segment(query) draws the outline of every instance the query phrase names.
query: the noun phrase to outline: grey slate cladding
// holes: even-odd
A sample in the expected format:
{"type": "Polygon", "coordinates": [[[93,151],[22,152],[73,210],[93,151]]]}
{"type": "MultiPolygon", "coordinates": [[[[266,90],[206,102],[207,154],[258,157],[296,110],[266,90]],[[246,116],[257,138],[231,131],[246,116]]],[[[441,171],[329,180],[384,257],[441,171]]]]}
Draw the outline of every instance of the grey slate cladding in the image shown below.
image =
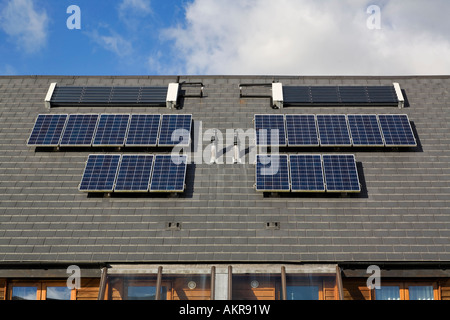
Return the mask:
{"type": "MultiPolygon", "coordinates": [[[[355,77],[181,76],[180,81],[203,82],[204,98],[185,98],[180,110],[170,110],[163,107],[115,106],[63,106],[48,110],[44,107],[44,99],[51,81],[63,86],[132,86],[136,87],[165,86],[178,80],[175,76],[135,77],[7,76],[0,78],[0,262],[159,262],[280,262],[379,261],[450,261],[450,77],[355,77]],[[218,164],[200,163],[189,165],[186,174],[186,191],[176,197],[159,196],[89,197],[77,189],[90,150],[39,151],[25,145],[38,115],[47,113],[71,114],[80,113],[122,113],[191,114],[193,119],[202,123],[202,131],[217,129],[224,133],[229,129],[251,129],[254,114],[408,114],[418,146],[409,150],[393,149],[350,150],[355,156],[363,189],[360,194],[343,197],[339,195],[282,195],[271,197],[254,191],[255,166],[244,159],[242,164],[218,164]],[[278,111],[271,108],[269,99],[239,97],[239,83],[270,83],[274,80],[293,86],[389,86],[398,81],[407,97],[407,107],[401,110],[391,106],[287,107],[278,111]],[[181,222],[181,230],[166,230],[166,222],[181,222]],[[271,221],[280,222],[280,230],[266,230],[265,224],[271,221]]],[[[231,157],[232,150],[225,143],[224,150],[231,157]]],[[[320,154],[339,152],[319,150],[320,154]]],[[[208,140],[203,142],[203,148],[210,144],[208,140]]]]}

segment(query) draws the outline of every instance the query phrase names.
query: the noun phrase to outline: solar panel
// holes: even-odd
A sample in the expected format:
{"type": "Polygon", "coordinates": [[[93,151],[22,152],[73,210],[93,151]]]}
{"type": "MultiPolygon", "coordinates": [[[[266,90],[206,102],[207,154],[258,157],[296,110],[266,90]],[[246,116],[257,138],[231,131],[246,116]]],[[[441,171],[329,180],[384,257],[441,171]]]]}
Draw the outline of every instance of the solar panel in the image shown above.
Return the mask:
{"type": "Polygon", "coordinates": [[[80,191],[91,192],[112,192],[113,190],[117,171],[121,156],[119,155],[91,154],[88,158],[79,188],[80,191]]]}
{"type": "Polygon", "coordinates": [[[286,122],[287,142],[289,146],[319,146],[319,142],[316,124],[316,120],[314,115],[296,115],[286,115],[286,122]]]}
{"type": "Polygon", "coordinates": [[[320,141],[320,145],[325,146],[351,146],[351,141],[348,129],[347,123],[346,116],[342,114],[338,114],[334,115],[316,115],[320,141]]]}
{"type": "Polygon", "coordinates": [[[283,95],[284,103],[287,104],[308,104],[312,103],[311,94],[311,87],[307,86],[283,86],[283,95]]]}
{"type": "Polygon", "coordinates": [[[394,86],[368,86],[367,89],[368,94],[370,103],[377,104],[398,105],[398,99],[394,86]]]}
{"type": "Polygon", "coordinates": [[[40,146],[58,146],[67,118],[67,114],[40,114],[37,118],[31,133],[27,142],[27,145],[40,146]]]}
{"type": "Polygon", "coordinates": [[[338,88],[339,92],[340,102],[345,104],[350,103],[354,104],[357,103],[366,104],[364,103],[369,103],[369,99],[367,91],[367,87],[363,86],[341,86],[339,87],[338,88]]]}
{"type": "Polygon", "coordinates": [[[385,114],[383,115],[378,115],[378,117],[384,138],[386,146],[396,146],[400,147],[405,146],[416,146],[417,144],[416,140],[413,133],[409,120],[408,116],[405,114],[385,114]]]}
{"type": "Polygon", "coordinates": [[[326,187],[327,191],[332,192],[361,192],[359,181],[355,159],[354,155],[323,155],[323,164],[326,187]]]}
{"type": "Polygon", "coordinates": [[[288,155],[275,154],[273,155],[257,155],[256,164],[256,191],[285,192],[290,192],[289,168],[288,161],[288,155]]]}
{"type": "Polygon", "coordinates": [[[192,115],[188,114],[183,115],[165,114],[162,116],[159,135],[158,144],[160,146],[189,146],[190,142],[190,135],[191,129],[192,115]]]}
{"type": "Polygon", "coordinates": [[[123,146],[125,142],[125,139],[127,131],[129,118],[129,114],[101,114],[100,117],[95,135],[93,142],[93,146],[123,146]]]}
{"type": "Polygon", "coordinates": [[[316,103],[320,104],[325,103],[335,103],[340,102],[340,100],[338,94],[338,87],[334,86],[312,86],[311,89],[312,103],[316,103]]]}
{"type": "Polygon", "coordinates": [[[359,115],[349,114],[347,116],[349,127],[351,133],[353,146],[384,146],[384,142],[382,136],[379,126],[377,116],[373,114],[371,115],[359,115]]]}
{"type": "Polygon", "coordinates": [[[291,186],[292,192],[324,192],[325,190],[324,180],[322,168],[322,161],[320,155],[289,155],[290,165],[291,186]]]}
{"type": "Polygon", "coordinates": [[[60,146],[91,146],[96,127],[97,126],[98,114],[72,114],[69,115],[65,129],[61,139],[60,146]]]}
{"type": "Polygon", "coordinates": [[[284,115],[276,114],[256,114],[254,117],[254,122],[256,137],[256,144],[262,146],[286,146],[286,137],[285,122],[284,115]]]}
{"type": "Polygon", "coordinates": [[[132,114],[131,117],[127,136],[125,144],[127,146],[157,146],[157,141],[160,123],[161,115],[139,114],[132,114]]]}
{"type": "Polygon", "coordinates": [[[118,104],[122,105],[126,104],[165,105],[168,87],[94,87],[90,86],[82,87],[72,87],[56,86],[51,97],[51,105],[100,104],[118,104]]]}
{"type": "Polygon", "coordinates": [[[153,170],[150,186],[150,192],[183,192],[185,187],[185,180],[187,165],[187,155],[155,155],[153,170]]]}
{"type": "Polygon", "coordinates": [[[154,155],[123,155],[121,161],[118,172],[114,190],[117,192],[148,192],[149,186],[152,169],[154,155]]]}
{"type": "Polygon", "coordinates": [[[394,86],[283,86],[283,94],[284,104],[289,105],[308,105],[312,104],[325,105],[344,105],[348,104],[377,105],[398,105],[398,98],[394,86]]]}

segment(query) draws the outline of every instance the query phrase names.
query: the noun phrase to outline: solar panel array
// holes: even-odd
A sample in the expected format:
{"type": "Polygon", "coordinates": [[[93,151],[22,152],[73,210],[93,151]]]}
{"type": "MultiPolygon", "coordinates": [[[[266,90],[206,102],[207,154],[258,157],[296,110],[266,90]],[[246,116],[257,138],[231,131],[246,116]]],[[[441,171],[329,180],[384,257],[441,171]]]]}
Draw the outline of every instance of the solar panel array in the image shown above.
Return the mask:
{"type": "Polygon", "coordinates": [[[356,163],[354,155],[302,155],[298,154],[294,155],[287,155],[283,154],[273,155],[266,155],[258,154],[256,160],[256,182],[255,186],[257,191],[271,192],[360,192],[361,190],[356,163]]]}
{"type": "Polygon", "coordinates": [[[283,94],[284,104],[289,105],[311,105],[315,104],[322,105],[346,105],[350,104],[367,105],[398,105],[398,98],[394,86],[283,86],[283,94]]]}
{"type": "Polygon", "coordinates": [[[59,114],[38,115],[27,143],[30,146],[61,146],[65,147],[72,146],[79,147],[83,146],[106,147],[133,146],[188,146],[190,142],[192,115],[188,114],[153,115],[145,114],[72,114],[68,116],[59,114]]]}
{"type": "Polygon", "coordinates": [[[286,192],[290,192],[290,181],[289,174],[288,155],[257,155],[256,172],[256,190],[259,191],[286,192]]]}
{"type": "Polygon", "coordinates": [[[354,155],[323,155],[323,165],[326,187],[328,192],[361,192],[357,169],[354,155]]]}
{"type": "Polygon", "coordinates": [[[183,155],[119,155],[91,154],[88,158],[82,179],[79,186],[79,190],[85,192],[183,192],[185,188],[185,181],[187,165],[187,156],[183,155]]]}
{"type": "Polygon", "coordinates": [[[28,145],[43,146],[58,146],[62,132],[63,132],[67,116],[68,115],[63,114],[59,115],[42,114],[37,116],[32,132],[27,142],[28,145]]]}
{"type": "Polygon", "coordinates": [[[286,135],[285,122],[284,115],[276,114],[256,114],[254,117],[254,124],[256,136],[256,144],[263,146],[286,146],[286,135]]]}
{"type": "Polygon", "coordinates": [[[323,146],[352,146],[350,135],[348,129],[347,123],[346,116],[342,114],[338,115],[317,115],[317,123],[319,134],[320,144],[323,146]]]}
{"type": "Polygon", "coordinates": [[[388,114],[384,115],[378,115],[379,120],[380,124],[383,134],[386,146],[413,146],[417,145],[416,140],[412,131],[408,116],[403,114],[388,114]]]}
{"type": "Polygon", "coordinates": [[[52,105],[81,105],[85,104],[92,105],[99,104],[103,105],[104,104],[108,105],[112,104],[143,105],[149,106],[166,105],[167,87],[85,87],[75,87],[56,86],[50,101],[52,105]]]}
{"type": "Polygon", "coordinates": [[[290,114],[286,115],[255,115],[256,144],[260,146],[270,145],[275,146],[303,147],[308,146],[343,147],[413,147],[417,145],[408,116],[404,114],[378,115],[372,114],[320,114],[316,115],[308,114],[290,114]],[[273,132],[281,133],[275,142],[273,132]]]}

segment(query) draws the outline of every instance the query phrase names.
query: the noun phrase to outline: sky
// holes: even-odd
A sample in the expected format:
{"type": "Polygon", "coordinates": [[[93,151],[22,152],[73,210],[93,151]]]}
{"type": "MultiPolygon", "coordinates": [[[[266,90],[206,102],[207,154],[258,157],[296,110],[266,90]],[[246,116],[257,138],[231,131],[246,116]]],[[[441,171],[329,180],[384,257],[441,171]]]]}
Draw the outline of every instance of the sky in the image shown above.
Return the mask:
{"type": "Polygon", "coordinates": [[[450,1],[444,0],[204,0],[0,0],[0,75],[304,75],[450,75],[450,1]]]}

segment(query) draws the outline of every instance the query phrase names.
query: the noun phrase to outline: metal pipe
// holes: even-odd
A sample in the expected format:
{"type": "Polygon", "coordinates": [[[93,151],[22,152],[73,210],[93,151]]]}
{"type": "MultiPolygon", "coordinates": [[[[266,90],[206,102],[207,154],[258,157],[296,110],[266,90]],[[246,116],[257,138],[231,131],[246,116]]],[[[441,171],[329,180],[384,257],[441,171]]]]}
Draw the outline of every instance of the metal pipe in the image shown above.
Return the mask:
{"type": "Polygon", "coordinates": [[[286,271],[285,266],[282,266],[281,269],[281,276],[282,296],[282,300],[287,300],[287,295],[286,278],[286,271]]]}
{"type": "Polygon", "coordinates": [[[161,298],[161,290],[162,276],[162,272],[163,268],[164,267],[160,266],[158,268],[157,280],[156,287],[156,293],[155,300],[160,300],[161,298]]]}
{"type": "Polygon", "coordinates": [[[340,300],[344,300],[343,285],[341,272],[341,268],[337,265],[336,266],[336,283],[338,290],[338,299],[340,300]]]}
{"type": "Polygon", "coordinates": [[[101,277],[99,291],[98,296],[98,300],[105,300],[105,292],[107,281],[107,267],[103,267],[101,270],[101,277]]]}
{"type": "Polygon", "coordinates": [[[212,266],[211,269],[211,279],[210,283],[211,291],[210,300],[215,300],[215,284],[216,270],[215,266],[212,266]]]}
{"type": "Polygon", "coordinates": [[[228,300],[232,300],[232,266],[228,266],[228,300]]]}

